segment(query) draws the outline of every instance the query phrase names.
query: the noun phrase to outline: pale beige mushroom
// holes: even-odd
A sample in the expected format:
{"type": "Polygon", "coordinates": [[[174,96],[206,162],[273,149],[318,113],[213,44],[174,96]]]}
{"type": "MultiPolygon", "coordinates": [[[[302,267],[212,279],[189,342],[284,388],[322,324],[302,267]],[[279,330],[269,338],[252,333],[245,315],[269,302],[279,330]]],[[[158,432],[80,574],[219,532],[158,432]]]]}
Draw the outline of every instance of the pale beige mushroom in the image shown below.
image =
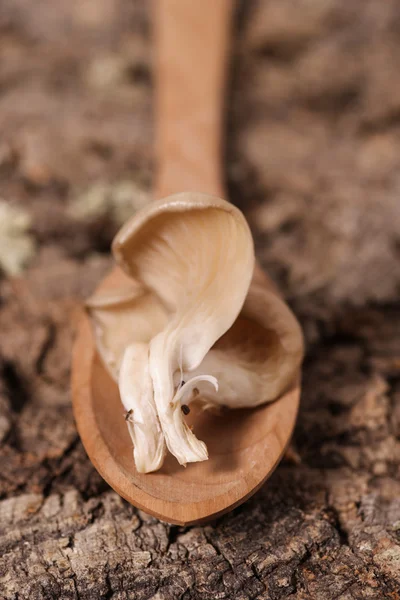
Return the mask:
{"type": "MultiPolygon", "coordinates": [[[[291,310],[267,283],[261,284],[252,281],[240,315],[230,329],[221,337],[207,354],[199,367],[192,372],[192,376],[205,372],[215,377],[218,382],[218,392],[209,388],[205,389],[201,384],[195,386],[200,389],[202,398],[214,404],[221,404],[230,408],[252,407],[275,400],[290,386],[303,358],[303,341],[301,329],[291,310]]],[[[189,404],[195,397],[189,395],[185,397],[185,403],[189,404]]]]}
{"type": "Polygon", "coordinates": [[[160,467],[164,456],[163,441],[181,464],[208,459],[207,448],[186,425],[181,409],[182,404],[188,404],[194,397],[193,390],[200,389],[201,395],[214,403],[234,407],[253,406],[277,398],[290,384],[300,364],[303,350],[301,330],[293,314],[260,275],[254,276],[254,251],[250,230],[241,212],[232,205],[218,198],[195,192],[175,195],[151,205],[134,216],[118,233],[113,243],[114,258],[134,284],[118,294],[92,298],[89,307],[95,328],[96,342],[104,362],[119,385],[122,402],[129,413],[128,424],[135,447],[135,460],[138,470],[146,472],[160,467]]]}
{"type": "Polygon", "coordinates": [[[112,377],[118,384],[122,403],[126,411],[126,420],[129,432],[134,445],[134,458],[136,467],[139,472],[150,472],[159,469],[163,463],[165,452],[165,443],[154,400],[152,383],[148,367],[149,342],[167,323],[168,315],[158,299],[136,282],[127,281],[125,287],[108,294],[97,294],[87,300],[86,305],[91,317],[97,348],[104,364],[112,377]]]}

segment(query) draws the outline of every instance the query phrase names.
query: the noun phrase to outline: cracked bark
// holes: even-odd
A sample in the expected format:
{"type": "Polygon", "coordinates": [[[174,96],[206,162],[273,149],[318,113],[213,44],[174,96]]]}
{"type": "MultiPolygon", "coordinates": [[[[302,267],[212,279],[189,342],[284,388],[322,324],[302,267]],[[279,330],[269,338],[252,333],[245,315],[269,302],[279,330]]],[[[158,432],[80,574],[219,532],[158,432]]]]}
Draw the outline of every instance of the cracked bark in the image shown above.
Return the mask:
{"type": "Polygon", "coordinates": [[[281,286],[303,324],[308,344],[302,405],[291,451],[266,485],[248,503],[205,527],[182,528],[161,523],[125,503],[101,480],[86,457],[74,427],[69,396],[70,348],[80,304],[111,265],[104,251],[118,225],[108,211],[74,221],[68,205],[92,181],[116,182],[130,179],[147,186],[151,178],[149,24],[147,3],[100,0],[95,14],[72,3],[45,3],[39,19],[35,6],[4,1],[6,72],[2,78],[0,168],[0,193],[30,214],[38,251],[22,279],[0,279],[0,597],[9,600],[85,599],[142,600],[267,600],[400,599],[400,287],[399,246],[400,88],[398,84],[398,8],[395,0],[315,3],[280,1],[242,3],[237,20],[234,49],[235,62],[226,167],[232,199],[246,212],[254,231],[259,258],[281,286]]]}

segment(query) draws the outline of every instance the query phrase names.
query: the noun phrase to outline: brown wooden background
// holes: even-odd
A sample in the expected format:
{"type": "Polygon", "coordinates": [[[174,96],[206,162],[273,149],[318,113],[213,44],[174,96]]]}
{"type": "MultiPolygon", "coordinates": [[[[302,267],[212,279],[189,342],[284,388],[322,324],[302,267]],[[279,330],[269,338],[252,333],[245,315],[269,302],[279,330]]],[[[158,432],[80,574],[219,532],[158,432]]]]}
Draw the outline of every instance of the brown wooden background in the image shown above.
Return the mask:
{"type": "Polygon", "coordinates": [[[0,0],[0,263],[3,273],[0,286],[0,597],[9,600],[67,599],[240,600],[317,600],[400,599],[400,12],[397,0],[270,0],[241,2],[236,20],[227,143],[226,172],[232,199],[245,211],[255,234],[259,259],[282,288],[303,324],[308,344],[302,406],[292,448],[274,476],[251,501],[207,527],[173,528],[141,513],[125,503],[100,479],[87,459],[73,424],[69,387],[70,349],[79,304],[110,266],[107,250],[115,230],[131,211],[130,200],[138,207],[148,200],[152,177],[152,76],[149,4],[143,0],[40,0],[0,0]],[[10,276],[19,266],[21,277],[10,276]]]}

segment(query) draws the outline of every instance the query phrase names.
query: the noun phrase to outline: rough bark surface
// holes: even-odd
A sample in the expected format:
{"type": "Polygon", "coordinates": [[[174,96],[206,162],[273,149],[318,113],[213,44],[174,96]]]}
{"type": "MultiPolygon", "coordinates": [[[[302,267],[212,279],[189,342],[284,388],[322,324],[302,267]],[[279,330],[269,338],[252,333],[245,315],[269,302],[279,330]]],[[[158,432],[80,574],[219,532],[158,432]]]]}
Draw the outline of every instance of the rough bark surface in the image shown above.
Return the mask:
{"type": "Polygon", "coordinates": [[[18,252],[18,236],[28,235],[36,247],[21,277],[10,277],[3,261],[0,292],[0,597],[9,600],[85,599],[142,600],[269,600],[400,599],[400,112],[400,14],[397,0],[297,0],[269,0],[242,3],[237,15],[226,169],[232,199],[245,211],[253,227],[260,259],[283,289],[304,326],[308,346],[301,411],[291,449],[271,479],[251,500],[230,514],[204,527],[182,528],[161,523],[122,501],[99,477],[85,455],[74,426],[69,395],[70,349],[79,304],[109,267],[108,246],[133,197],[135,206],[145,202],[152,174],[150,26],[147,2],[119,0],[43,0],[40,4],[21,0],[1,0],[0,143],[0,190],[4,202],[30,219],[30,229],[7,234],[6,253],[18,252]]]}

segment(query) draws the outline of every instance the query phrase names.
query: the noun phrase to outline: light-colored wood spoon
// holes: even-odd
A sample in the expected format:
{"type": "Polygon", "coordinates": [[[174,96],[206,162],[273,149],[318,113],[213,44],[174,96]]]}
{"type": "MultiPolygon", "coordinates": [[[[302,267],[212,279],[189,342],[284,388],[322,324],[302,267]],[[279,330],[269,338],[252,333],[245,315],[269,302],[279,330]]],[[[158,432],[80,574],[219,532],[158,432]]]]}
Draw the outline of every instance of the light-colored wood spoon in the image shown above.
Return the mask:
{"type": "MultiPolygon", "coordinates": [[[[74,413],[79,433],[92,463],[111,487],[132,504],[165,521],[181,525],[200,523],[222,514],[243,502],[256,491],[271,474],[279,462],[288,444],[295,424],[300,394],[299,378],[290,391],[274,402],[258,408],[225,412],[222,417],[192,410],[190,416],[196,427],[196,435],[207,443],[210,460],[181,467],[172,455],[168,456],[161,470],[150,474],[138,474],[133,462],[131,441],[122,415],[123,411],[117,387],[105,370],[97,354],[88,318],[83,317],[73,352],[72,389],[74,413]]],[[[219,0],[206,8],[203,3],[178,0],[159,0],[154,6],[156,59],[156,152],[158,164],[155,198],[186,190],[199,191],[225,197],[221,165],[223,101],[229,36],[233,0],[219,0]]],[[[124,276],[116,269],[100,285],[99,292],[119,287],[124,276]]],[[[272,284],[259,269],[255,276],[264,280],[266,285],[272,284]]]]}

